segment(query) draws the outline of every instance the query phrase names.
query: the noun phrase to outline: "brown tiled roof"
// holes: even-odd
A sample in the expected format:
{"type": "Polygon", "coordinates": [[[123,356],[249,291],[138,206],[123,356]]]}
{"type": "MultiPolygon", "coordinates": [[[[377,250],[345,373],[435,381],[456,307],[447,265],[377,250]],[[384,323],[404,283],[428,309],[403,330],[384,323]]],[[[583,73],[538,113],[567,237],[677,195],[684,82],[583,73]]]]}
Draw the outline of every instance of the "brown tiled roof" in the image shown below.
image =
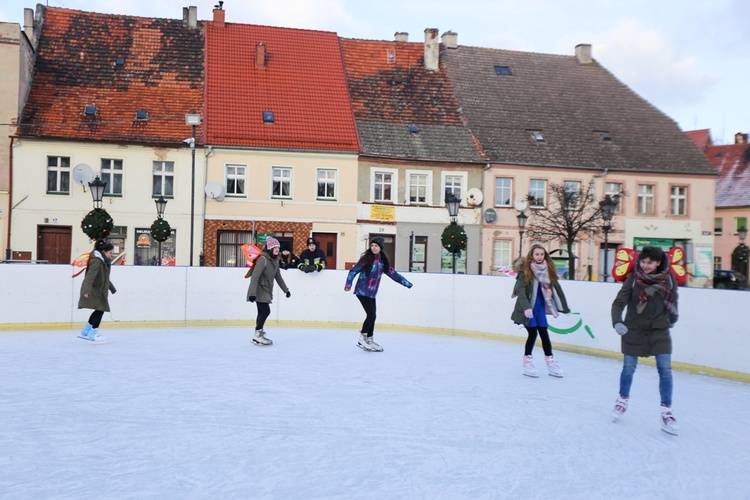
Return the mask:
{"type": "Polygon", "coordinates": [[[335,33],[309,30],[227,23],[222,27],[206,22],[207,53],[206,138],[209,144],[260,148],[359,152],[359,146],[353,114],[351,110],[338,37],[335,33]],[[256,67],[256,49],[261,42],[265,49],[264,67],[256,67]],[[264,123],[262,114],[266,111],[273,112],[274,123],[264,123]]]}
{"type": "Polygon", "coordinates": [[[451,84],[443,68],[434,72],[426,70],[424,66],[424,44],[418,43],[341,39],[350,95],[364,154],[389,158],[484,163],[479,146],[464,123],[451,84]]]}
{"type": "Polygon", "coordinates": [[[180,20],[161,19],[102,14],[46,7],[30,93],[22,114],[19,135],[26,136],[95,141],[160,144],[178,144],[191,133],[183,115],[193,112],[201,113],[203,86],[203,38],[199,28],[189,28],[180,20]],[[135,119],[137,110],[147,110],[148,120],[135,119]],[[96,106],[95,116],[85,116],[85,106],[96,106]],[[123,65],[116,64],[119,57],[123,65]]]}
{"type": "Polygon", "coordinates": [[[672,120],[639,96],[597,63],[579,64],[576,57],[460,46],[455,49],[445,49],[441,55],[468,124],[492,162],[560,167],[607,168],[615,170],[707,174],[715,174],[714,169],[695,145],[672,120]],[[509,67],[511,75],[496,75],[495,66],[509,67]],[[538,143],[532,136],[532,131],[541,131],[544,141],[538,143]]]}
{"type": "Polygon", "coordinates": [[[750,144],[746,143],[711,146],[706,147],[706,156],[720,173],[716,183],[716,207],[724,208],[733,207],[750,207],[750,144]]]}
{"type": "Polygon", "coordinates": [[[702,150],[700,151],[705,151],[706,147],[712,144],[710,136],[710,129],[703,129],[699,130],[687,131],[684,133],[702,150]]]}

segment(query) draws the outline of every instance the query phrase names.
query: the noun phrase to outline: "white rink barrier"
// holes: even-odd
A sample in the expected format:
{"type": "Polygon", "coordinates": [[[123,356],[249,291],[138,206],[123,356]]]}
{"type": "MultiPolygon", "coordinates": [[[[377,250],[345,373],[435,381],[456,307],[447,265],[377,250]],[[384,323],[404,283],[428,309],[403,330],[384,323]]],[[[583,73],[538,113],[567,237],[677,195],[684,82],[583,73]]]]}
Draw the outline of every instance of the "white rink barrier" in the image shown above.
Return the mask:
{"type": "MultiPolygon", "coordinates": [[[[110,276],[119,293],[110,296],[111,313],[104,316],[104,328],[115,326],[113,322],[136,328],[142,322],[193,325],[215,322],[219,324],[253,324],[257,308],[245,300],[249,280],[244,279],[245,268],[114,266],[110,276]]],[[[378,326],[461,335],[506,336],[518,342],[526,338],[525,331],[509,319],[515,301],[511,297],[514,278],[496,276],[403,273],[415,286],[411,289],[405,288],[383,276],[378,297],[378,326]]],[[[750,337],[739,313],[750,306],[750,292],[727,290],[680,288],[679,302],[680,318],[672,332],[674,344],[673,362],[693,365],[695,372],[702,368],[737,372],[741,381],[750,373],[750,337]]],[[[0,264],[0,330],[59,328],[76,328],[86,320],[91,311],[76,309],[83,276],[71,278],[74,268],[68,265],[0,264]]],[[[292,293],[288,300],[276,286],[270,320],[283,324],[321,325],[357,329],[364,318],[363,310],[353,294],[343,291],[347,271],[331,270],[307,274],[294,269],[281,272],[292,293]]],[[[552,342],[564,349],[614,354],[620,352],[620,338],[611,327],[610,306],[621,284],[583,281],[561,281],[573,314],[552,321],[552,342]]]]}

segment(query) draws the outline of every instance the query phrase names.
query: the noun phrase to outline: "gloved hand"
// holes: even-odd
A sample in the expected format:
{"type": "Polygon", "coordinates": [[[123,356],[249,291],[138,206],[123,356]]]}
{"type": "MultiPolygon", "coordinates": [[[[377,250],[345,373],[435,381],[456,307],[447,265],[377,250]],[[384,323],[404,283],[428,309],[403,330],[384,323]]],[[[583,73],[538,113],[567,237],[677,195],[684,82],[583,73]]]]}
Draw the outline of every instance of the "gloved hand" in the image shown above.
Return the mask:
{"type": "Polygon", "coordinates": [[[286,293],[286,298],[290,298],[291,297],[291,293],[292,292],[288,291],[286,293]]]}
{"type": "Polygon", "coordinates": [[[528,319],[534,318],[533,317],[533,310],[531,309],[526,309],[524,312],[524,316],[528,319]]]}
{"type": "Polygon", "coordinates": [[[317,265],[316,263],[316,268],[317,272],[319,272],[323,270],[324,268],[323,264],[319,263],[317,265]]]}
{"type": "Polygon", "coordinates": [[[255,302],[256,298],[256,296],[250,296],[249,299],[250,302],[255,302]]]}
{"type": "Polygon", "coordinates": [[[626,325],[620,322],[619,322],[614,325],[614,327],[615,331],[621,336],[625,335],[628,331],[628,329],[626,325]]]}
{"type": "Polygon", "coordinates": [[[411,289],[413,285],[414,284],[410,283],[407,285],[407,288],[411,289]]]}

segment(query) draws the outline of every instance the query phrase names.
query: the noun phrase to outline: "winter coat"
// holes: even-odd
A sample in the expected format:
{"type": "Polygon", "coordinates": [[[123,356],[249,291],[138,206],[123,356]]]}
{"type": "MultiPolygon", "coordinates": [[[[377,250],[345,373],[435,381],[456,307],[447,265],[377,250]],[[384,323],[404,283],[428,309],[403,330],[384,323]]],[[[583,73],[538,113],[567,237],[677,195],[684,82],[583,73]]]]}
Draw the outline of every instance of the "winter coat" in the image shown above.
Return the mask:
{"type": "MultiPolygon", "coordinates": [[[[617,323],[624,323],[629,331],[621,337],[621,350],[623,354],[643,357],[672,353],[672,343],[669,329],[678,319],[677,314],[671,314],[668,310],[663,298],[657,293],[650,296],[642,313],[638,314],[636,308],[639,296],[644,289],[636,283],[634,271],[625,280],[612,305],[611,313],[613,326],[617,323]],[[622,318],[622,312],[627,307],[624,322],[622,318]]],[[[678,289],[676,281],[670,274],[667,278],[669,286],[673,294],[675,307],[678,299],[678,289]]]]}
{"type": "Polygon", "coordinates": [[[324,269],[327,264],[325,253],[321,249],[317,248],[313,251],[308,250],[310,249],[306,249],[300,254],[298,267],[302,266],[306,266],[322,264],[324,269]]]}
{"type": "Polygon", "coordinates": [[[108,295],[109,292],[116,293],[116,289],[110,281],[110,264],[106,263],[104,259],[98,251],[91,253],[80,292],[78,307],[80,309],[92,309],[100,311],[109,312],[108,295]],[[88,294],[88,298],[84,297],[84,294],[88,294]]]}
{"type": "Polygon", "coordinates": [[[408,288],[412,287],[411,283],[392,268],[385,269],[379,257],[376,257],[368,274],[365,270],[363,260],[361,258],[354,267],[349,272],[347,276],[345,288],[350,288],[355,276],[359,275],[354,291],[355,295],[373,298],[376,297],[382,275],[385,274],[394,281],[408,288]]]}
{"type": "MultiPolygon", "coordinates": [[[[537,279],[533,277],[528,285],[526,284],[525,273],[522,269],[517,276],[514,288],[514,292],[517,296],[516,303],[510,319],[519,324],[527,325],[530,320],[525,317],[524,311],[528,309],[532,309],[535,302],[539,288],[539,283],[537,279]]],[[[558,281],[553,286],[553,301],[558,311],[566,314],[570,312],[565,296],[558,281]]]]}
{"type": "Polygon", "coordinates": [[[255,296],[257,302],[264,303],[272,303],[273,295],[274,278],[285,294],[289,291],[282,277],[280,272],[278,259],[273,259],[267,251],[263,251],[255,261],[250,283],[247,294],[247,300],[249,301],[251,296],[255,296]]]}
{"type": "Polygon", "coordinates": [[[299,259],[294,253],[290,251],[290,253],[286,256],[281,252],[278,257],[279,261],[279,267],[282,269],[296,268],[299,263],[299,259]]]}

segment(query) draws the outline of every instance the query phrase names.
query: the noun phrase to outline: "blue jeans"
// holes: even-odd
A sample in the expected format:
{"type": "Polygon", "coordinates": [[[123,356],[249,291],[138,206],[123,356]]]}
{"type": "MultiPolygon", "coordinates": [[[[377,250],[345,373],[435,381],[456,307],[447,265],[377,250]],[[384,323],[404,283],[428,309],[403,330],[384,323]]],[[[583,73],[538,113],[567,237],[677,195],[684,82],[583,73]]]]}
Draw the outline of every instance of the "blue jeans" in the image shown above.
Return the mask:
{"type": "MultiPolygon", "coordinates": [[[[659,376],[659,388],[662,405],[671,407],[672,403],[673,381],[671,367],[671,354],[660,354],[655,356],[657,369],[659,376]]],[[[638,357],[630,355],[624,355],[624,361],[620,379],[620,389],[619,394],[623,397],[629,397],[634,373],[637,367],[638,357]]]]}

